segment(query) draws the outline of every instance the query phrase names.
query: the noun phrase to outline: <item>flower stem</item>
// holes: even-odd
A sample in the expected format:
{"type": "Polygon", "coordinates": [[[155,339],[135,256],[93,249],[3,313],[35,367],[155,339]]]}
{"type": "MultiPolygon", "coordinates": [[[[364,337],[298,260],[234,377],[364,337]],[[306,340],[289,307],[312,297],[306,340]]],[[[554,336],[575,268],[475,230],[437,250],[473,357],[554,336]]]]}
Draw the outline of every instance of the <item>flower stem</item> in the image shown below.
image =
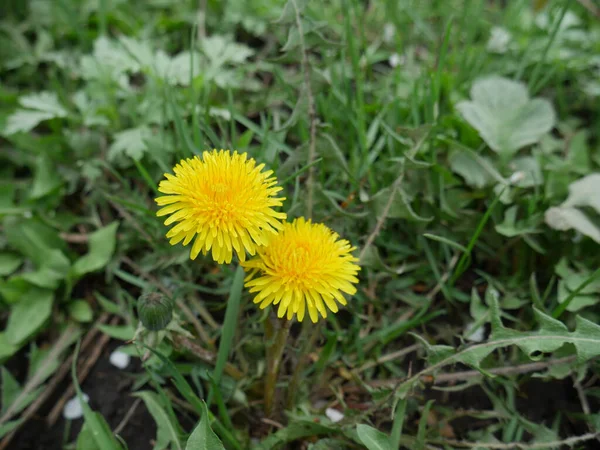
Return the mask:
{"type": "Polygon", "coordinates": [[[264,392],[264,405],[265,415],[268,417],[272,415],[277,381],[284,351],[291,325],[291,320],[283,319],[279,321],[279,327],[273,336],[272,324],[266,322],[266,337],[268,342],[267,353],[267,369],[264,392]]]}
{"type": "Polygon", "coordinates": [[[319,321],[314,327],[306,321],[301,333],[305,338],[299,352],[298,359],[288,386],[288,392],[286,404],[287,410],[292,409],[295,403],[298,386],[303,370],[308,359],[308,353],[314,346],[316,341],[320,335],[322,325],[324,321],[319,321]],[[311,333],[309,337],[305,335],[311,333]]]}

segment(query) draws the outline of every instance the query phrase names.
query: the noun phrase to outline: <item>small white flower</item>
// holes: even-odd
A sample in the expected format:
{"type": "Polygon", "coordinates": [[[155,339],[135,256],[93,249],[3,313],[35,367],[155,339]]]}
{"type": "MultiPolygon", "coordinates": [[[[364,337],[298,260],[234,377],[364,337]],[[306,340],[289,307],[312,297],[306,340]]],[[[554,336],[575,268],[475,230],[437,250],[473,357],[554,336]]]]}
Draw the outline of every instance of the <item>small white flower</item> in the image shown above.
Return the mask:
{"type": "Polygon", "coordinates": [[[388,63],[389,61],[390,66],[394,68],[398,66],[402,63],[402,59],[400,55],[396,53],[393,53],[389,58],[388,63]]]}
{"type": "Polygon", "coordinates": [[[485,338],[485,330],[483,326],[478,327],[475,331],[472,331],[475,325],[475,322],[470,322],[465,328],[465,333],[466,339],[472,342],[482,342],[485,338]]]}
{"type": "Polygon", "coordinates": [[[395,34],[395,28],[394,24],[390,23],[386,23],[384,26],[383,33],[383,38],[384,42],[388,43],[392,42],[393,39],[395,34]]]}
{"type": "Polygon", "coordinates": [[[508,50],[508,46],[511,40],[511,35],[505,28],[495,26],[491,30],[491,34],[486,47],[489,52],[502,54],[508,50]]]}
{"type": "Polygon", "coordinates": [[[121,351],[118,349],[111,353],[109,360],[112,365],[120,369],[125,369],[129,365],[130,361],[130,355],[121,351]]]}
{"type": "Polygon", "coordinates": [[[327,408],[325,412],[326,415],[332,422],[336,423],[344,419],[344,414],[339,411],[336,409],[331,408],[327,408]]]}
{"type": "Polygon", "coordinates": [[[517,171],[513,173],[510,178],[509,181],[511,184],[515,184],[519,182],[524,179],[525,175],[525,173],[521,171],[517,171]]]}
{"type": "MultiPolygon", "coordinates": [[[[69,420],[73,420],[81,418],[83,415],[83,408],[79,399],[76,395],[66,403],[63,409],[63,415],[64,419],[69,420]]],[[[85,402],[88,403],[89,397],[84,393],[82,396],[85,402]]]]}

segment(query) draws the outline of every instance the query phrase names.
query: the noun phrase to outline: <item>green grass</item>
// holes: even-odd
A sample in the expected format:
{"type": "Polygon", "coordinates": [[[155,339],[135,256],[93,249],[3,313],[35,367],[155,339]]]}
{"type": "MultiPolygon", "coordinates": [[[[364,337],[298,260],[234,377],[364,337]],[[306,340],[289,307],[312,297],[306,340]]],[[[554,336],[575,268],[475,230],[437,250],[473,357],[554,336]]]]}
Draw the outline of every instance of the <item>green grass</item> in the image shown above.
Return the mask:
{"type": "MultiPolygon", "coordinates": [[[[1,438],[15,446],[31,418],[42,413],[35,394],[56,389],[61,364],[76,350],[72,338],[64,349],[60,337],[66,329],[84,335],[97,328],[125,346],[137,362],[121,375],[134,381],[125,401],[142,398],[137,412],[157,421],[158,435],[145,434],[130,421],[114,437],[108,425],[124,418],[99,416],[102,399],[92,399],[79,437],[61,420],[50,431],[65,448],[83,448],[97,433],[102,448],[136,448],[132,436],[183,448],[188,439],[236,449],[466,448],[516,448],[556,448],[563,439],[581,449],[593,444],[598,425],[597,354],[580,346],[600,340],[600,284],[598,277],[600,234],[600,21],[583,2],[566,0],[530,1],[437,0],[308,2],[300,0],[157,1],[63,0],[56,2],[7,0],[0,7],[0,285],[2,387],[1,438]],[[271,310],[260,311],[243,285],[241,268],[219,266],[208,257],[189,260],[189,247],[170,246],[154,200],[160,180],[180,160],[213,148],[242,150],[274,172],[284,189],[284,210],[291,219],[312,212],[313,221],[327,223],[362,254],[359,291],[337,315],[331,314],[319,327],[292,325],[279,378],[279,404],[271,418],[261,420],[271,310]],[[149,333],[138,326],[135,298],[146,291],[159,291],[176,299],[175,315],[167,330],[149,333]],[[328,407],[345,414],[337,424],[325,415],[328,407]],[[55,365],[43,357],[61,342],[55,365]],[[309,96],[315,101],[315,124],[311,124],[309,96]],[[94,324],[106,314],[120,322],[94,324]],[[554,391],[568,404],[552,403],[554,391]],[[285,386],[298,382],[291,397],[285,386]],[[545,366],[529,365],[540,357],[545,366]],[[467,415],[468,426],[455,418],[467,415]]],[[[80,360],[92,352],[83,344],[80,360]]]]}

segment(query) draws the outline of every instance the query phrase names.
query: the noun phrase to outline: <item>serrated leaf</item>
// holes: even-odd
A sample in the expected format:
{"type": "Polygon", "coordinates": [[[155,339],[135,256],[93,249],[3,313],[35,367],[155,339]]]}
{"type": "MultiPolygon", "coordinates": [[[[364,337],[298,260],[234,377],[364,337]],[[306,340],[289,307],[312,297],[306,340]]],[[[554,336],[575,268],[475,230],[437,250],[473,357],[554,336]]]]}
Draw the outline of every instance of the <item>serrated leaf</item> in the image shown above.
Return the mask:
{"type": "Polygon", "coordinates": [[[19,103],[25,108],[49,113],[54,117],[64,117],[67,115],[67,111],[61,104],[56,93],[54,92],[39,92],[41,93],[32,94],[24,96],[19,99],[19,103]]]}
{"type": "Polygon", "coordinates": [[[252,49],[244,45],[237,43],[228,41],[225,37],[218,35],[213,35],[202,40],[201,45],[203,52],[210,61],[213,68],[221,66],[228,63],[235,64],[239,64],[244,62],[254,53],[252,49]]]}
{"type": "Polygon", "coordinates": [[[514,345],[518,347],[532,360],[538,359],[545,353],[550,353],[557,350],[566,344],[571,344],[575,347],[577,364],[582,364],[594,357],[600,356],[600,326],[577,315],[575,331],[570,332],[563,323],[534,308],[533,309],[540,328],[536,331],[528,331],[522,332],[504,327],[500,318],[500,309],[496,297],[490,297],[490,308],[492,332],[488,341],[480,344],[472,345],[454,352],[450,346],[424,346],[432,354],[428,359],[428,366],[423,370],[402,383],[397,390],[396,396],[403,398],[416,386],[423,375],[433,373],[445,366],[458,363],[466,364],[478,370],[483,371],[480,365],[483,359],[496,349],[514,345]]]}
{"type": "Polygon", "coordinates": [[[133,394],[133,395],[142,399],[146,405],[148,410],[156,422],[157,430],[156,442],[154,446],[154,450],[163,450],[171,445],[173,449],[182,450],[182,447],[180,442],[176,424],[172,422],[169,416],[160,403],[156,394],[150,391],[144,391],[133,394]]]}
{"type": "Polygon", "coordinates": [[[41,122],[54,118],[53,114],[47,112],[26,110],[19,110],[9,116],[3,131],[6,136],[21,132],[29,132],[41,122]]]}
{"type": "Polygon", "coordinates": [[[522,83],[496,76],[476,80],[471,89],[471,101],[460,102],[456,107],[467,122],[477,130],[484,141],[496,152],[512,154],[525,146],[538,142],[541,137],[553,128],[555,121],[555,114],[551,104],[547,100],[539,99],[530,99],[526,86],[522,83]]]}
{"type": "Polygon", "coordinates": [[[201,419],[188,439],[185,449],[188,450],[225,450],[225,449],[221,441],[213,431],[210,426],[209,415],[208,409],[204,401],[202,401],[202,410],[203,408],[201,419]]]}
{"type": "Polygon", "coordinates": [[[116,245],[116,233],[119,223],[114,222],[96,231],[89,236],[89,252],[76,261],[73,266],[73,272],[76,277],[101,269],[109,262],[114,252],[116,245]]]}
{"type": "Polygon", "coordinates": [[[389,437],[380,431],[368,425],[364,424],[358,424],[357,427],[357,433],[362,443],[366,446],[368,450],[392,450],[389,440],[389,437]]]}
{"type": "Polygon", "coordinates": [[[375,212],[378,217],[385,212],[387,204],[391,195],[394,195],[390,208],[387,211],[387,218],[399,218],[421,222],[428,222],[432,220],[432,218],[421,217],[415,212],[410,204],[411,200],[406,192],[400,187],[396,188],[395,193],[393,190],[393,186],[382,189],[376,193],[370,200],[374,206],[375,212]]]}
{"type": "Polygon", "coordinates": [[[121,156],[127,156],[135,160],[140,160],[143,156],[147,149],[146,140],[152,136],[150,129],[146,126],[141,126],[134,128],[128,129],[115,134],[113,142],[109,148],[108,153],[109,160],[114,161],[121,156]]]}

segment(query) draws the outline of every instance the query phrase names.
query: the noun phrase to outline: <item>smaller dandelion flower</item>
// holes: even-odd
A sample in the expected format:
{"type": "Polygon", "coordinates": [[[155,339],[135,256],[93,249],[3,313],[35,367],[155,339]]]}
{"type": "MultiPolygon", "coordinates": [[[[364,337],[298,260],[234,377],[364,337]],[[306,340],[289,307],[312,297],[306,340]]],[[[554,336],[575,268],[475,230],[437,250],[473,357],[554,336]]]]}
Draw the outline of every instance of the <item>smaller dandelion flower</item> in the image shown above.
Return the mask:
{"type": "Polygon", "coordinates": [[[164,221],[165,225],[177,224],[166,233],[172,246],[183,241],[183,245],[187,245],[194,240],[190,253],[190,259],[195,259],[201,250],[203,255],[212,250],[212,258],[219,263],[230,263],[234,249],[241,262],[245,260],[245,252],[254,255],[258,246],[264,245],[267,241],[266,233],[275,233],[283,227],[280,221],[286,218],[286,213],[277,212],[272,208],[280,206],[285,198],[275,197],[283,189],[276,186],[277,182],[271,170],[263,172],[264,164],[257,165],[254,159],[248,158],[246,153],[240,154],[226,150],[204,151],[202,159],[196,157],[184,160],[174,167],[174,175],[165,174],[166,179],[160,182],[159,191],[167,195],[156,198],[157,205],[164,206],[157,212],[157,216],[170,216],[164,221]]]}
{"type": "Polygon", "coordinates": [[[290,321],[296,313],[299,321],[303,321],[307,309],[312,322],[317,322],[319,315],[327,318],[327,308],[335,313],[339,310],[336,301],[343,305],[347,303],[342,293],[355,294],[356,290],[354,284],[358,282],[356,275],[361,268],[356,264],[359,260],[350,254],[355,248],[346,240],[340,239],[338,234],[322,224],[315,224],[298,217],[293,223],[285,223],[282,230],[276,236],[270,236],[270,241],[265,247],[259,248],[257,256],[242,265],[250,272],[244,283],[251,293],[257,293],[253,301],[263,309],[271,304],[278,305],[278,315],[281,319],[285,314],[290,321]]]}

